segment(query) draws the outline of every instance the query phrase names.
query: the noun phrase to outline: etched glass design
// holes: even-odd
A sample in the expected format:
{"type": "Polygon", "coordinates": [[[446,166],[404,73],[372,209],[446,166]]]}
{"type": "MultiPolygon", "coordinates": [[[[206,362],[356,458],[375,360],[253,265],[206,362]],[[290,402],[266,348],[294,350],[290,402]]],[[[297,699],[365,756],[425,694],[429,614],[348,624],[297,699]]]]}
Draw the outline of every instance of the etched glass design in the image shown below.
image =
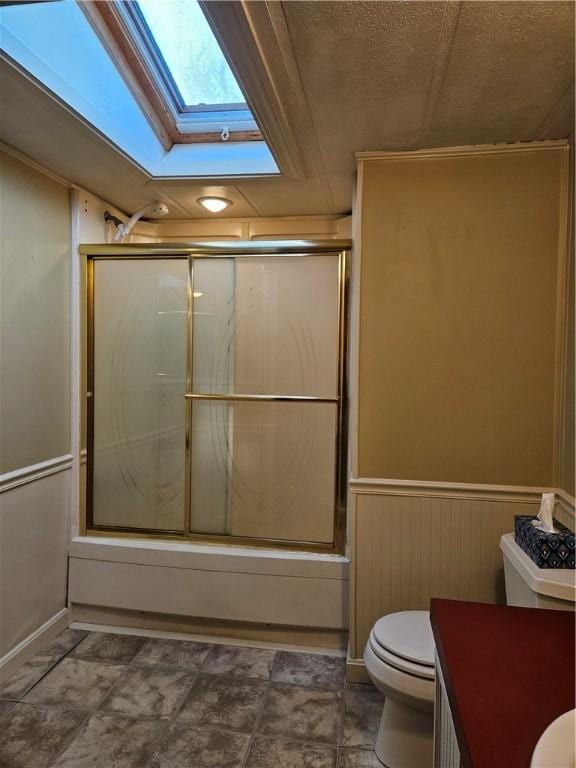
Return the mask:
{"type": "Polygon", "coordinates": [[[337,404],[320,403],[235,402],[230,403],[195,401],[193,407],[192,429],[201,448],[192,451],[192,530],[199,533],[226,534],[233,536],[327,543],[333,541],[337,404]]]}
{"type": "Polygon", "coordinates": [[[336,397],[338,392],[338,290],[339,276],[338,259],[333,256],[268,256],[231,259],[194,259],[194,351],[193,392],[198,393],[222,393],[336,397]]]}
{"type": "Polygon", "coordinates": [[[187,260],[99,260],[94,263],[94,457],[93,484],[93,523],[102,526],[184,531],[186,349],[188,264],[187,260]]]}

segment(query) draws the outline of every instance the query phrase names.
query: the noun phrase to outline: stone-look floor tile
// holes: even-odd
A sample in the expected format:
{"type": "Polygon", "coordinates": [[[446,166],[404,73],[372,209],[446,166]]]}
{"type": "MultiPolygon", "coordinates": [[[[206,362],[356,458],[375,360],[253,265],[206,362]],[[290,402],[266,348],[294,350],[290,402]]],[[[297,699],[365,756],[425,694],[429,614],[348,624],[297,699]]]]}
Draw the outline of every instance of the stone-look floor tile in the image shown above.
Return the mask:
{"type": "Polygon", "coordinates": [[[377,691],[378,689],[371,683],[358,683],[346,681],[345,684],[345,688],[350,689],[354,689],[361,690],[365,692],[372,691],[377,691]]]}
{"type": "Polygon", "coordinates": [[[165,721],[136,720],[96,713],[90,718],[69,746],[54,764],[53,768],[145,768],[166,728],[165,721]]]}
{"type": "Polygon", "coordinates": [[[244,677],[252,677],[262,679],[269,679],[276,652],[273,650],[233,646],[213,646],[206,659],[202,668],[203,672],[211,674],[223,674],[244,677]]]}
{"type": "Polygon", "coordinates": [[[278,652],[271,677],[273,681],[301,685],[307,685],[335,689],[343,688],[345,680],[345,659],[340,657],[290,652],[278,652]]]}
{"type": "Polygon", "coordinates": [[[251,747],[246,764],[246,768],[336,768],[337,752],[335,748],[267,739],[257,736],[251,747]]]}
{"type": "Polygon", "coordinates": [[[59,711],[55,709],[38,707],[19,703],[2,719],[0,729],[0,767],[5,768],[47,768],[70,740],[81,725],[85,715],[80,712],[59,711]]]}
{"type": "Polygon", "coordinates": [[[195,642],[170,639],[161,639],[151,638],[143,647],[133,660],[133,664],[137,666],[162,666],[174,669],[179,668],[190,670],[198,670],[212,647],[207,644],[195,642]]]}
{"type": "Polygon", "coordinates": [[[384,697],[374,688],[367,687],[367,691],[356,689],[345,689],[344,694],[344,700],[345,708],[342,745],[348,747],[373,748],[376,740],[384,703],[384,697]]]}
{"type": "Polygon", "coordinates": [[[247,734],[234,733],[202,727],[198,728],[183,724],[177,724],[164,739],[161,746],[150,763],[150,768],[242,768],[248,747],[250,738],[247,734]]]}
{"type": "Polygon", "coordinates": [[[70,655],[74,658],[97,661],[127,664],[131,662],[147,641],[145,637],[97,632],[89,634],[74,650],[70,655]]]}
{"type": "Polygon", "coordinates": [[[363,750],[357,750],[341,749],[338,768],[382,768],[382,763],[379,761],[374,752],[363,750]]]}
{"type": "Polygon", "coordinates": [[[11,701],[0,701],[0,718],[1,718],[6,714],[15,706],[15,702],[11,701]]]}
{"type": "Polygon", "coordinates": [[[162,668],[140,668],[130,667],[114,687],[99,707],[99,711],[111,713],[117,713],[135,717],[169,717],[181,703],[193,684],[196,677],[195,673],[190,673],[180,670],[169,670],[162,668]]]}
{"type": "Polygon", "coordinates": [[[66,629],[57,636],[44,647],[38,655],[55,658],[61,658],[90,634],[86,631],[80,630],[66,629]]]}
{"type": "Polygon", "coordinates": [[[286,685],[273,684],[267,697],[258,729],[261,734],[282,736],[292,739],[336,745],[339,739],[341,720],[341,693],[332,691],[286,685]]]}
{"type": "Polygon", "coordinates": [[[58,659],[49,659],[38,657],[34,657],[23,665],[4,683],[0,687],[0,699],[20,699],[54,667],[58,663],[58,659]]]}
{"type": "Polygon", "coordinates": [[[249,732],[253,729],[264,697],[268,689],[266,682],[253,679],[242,680],[219,676],[200,675],[189,694],[177,720],[198,725],[206,725],[249,732]]]}
{"type": "Polygon", "coordinates": [[[126,668],[120,665],[104,664],[67,657],[63,660],[38,683],[24,698],[26,702],[56,706],[87,711],[94,709],[126,668]]]}
{"type": "Polygon", "coordinates": [[[75,630],[65,630],[52,640],[27,662],[18,669],[16,673],[0,686],[0,699],[21,699],[60,659],[80,642],[88,633],[75,630]]]}

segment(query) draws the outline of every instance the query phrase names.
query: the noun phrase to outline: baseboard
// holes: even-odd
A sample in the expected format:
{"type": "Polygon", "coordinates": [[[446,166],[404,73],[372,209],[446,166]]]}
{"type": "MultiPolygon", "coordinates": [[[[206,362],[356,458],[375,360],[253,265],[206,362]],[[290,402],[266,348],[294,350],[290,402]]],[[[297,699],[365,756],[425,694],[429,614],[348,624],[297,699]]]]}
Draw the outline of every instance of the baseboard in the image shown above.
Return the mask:
{"type": "Polygon", "coordinates": [[[0,683],[6,680],[13,675],[16,670],[33,656],[44,646],[69,626],[69,612],[66,607],[56,614],[12,649],[0,659],[0,683]]]}
{"type": "Polygon", "coordinates": [[[229,621],[211,620],[85,605],[71,604],[70,624],[75,628],[155,636],[194,639],[215,643],[230,643],[266,647],[279,647],[301,651],[332,652],[339,655],[344,653],[347,642],[347,632],[336,630],[311,629],[229,621]]]}
{"type": "Polygon", "coordinates": [[[363,660],[347,656],[346,663],[346,678],[348,682],[366,684],[372,682],[367,671],[363,660]]]}

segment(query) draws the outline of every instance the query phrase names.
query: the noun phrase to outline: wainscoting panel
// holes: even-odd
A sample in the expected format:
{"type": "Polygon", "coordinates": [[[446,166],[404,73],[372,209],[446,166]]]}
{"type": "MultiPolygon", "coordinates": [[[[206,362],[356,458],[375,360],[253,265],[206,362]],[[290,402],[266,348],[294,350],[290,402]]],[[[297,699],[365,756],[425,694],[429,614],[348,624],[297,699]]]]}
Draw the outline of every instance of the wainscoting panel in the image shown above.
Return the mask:
{"type": "Polygon", "coordinates": [[[372,625],[380,617],[390,612],[415,609],[428,610],[431,596],[493,603],[505,601],[504,575],[499,540],[502,534],[513,530],[515,514],[537,514],[538,498],[469,498],[470,492],[428,496],[421,490],[399,495],[379,489],[379,493],[360,493],[352,495],[352,612],[350,632],[350,659],[360,659],[372,625]]]}
{"type": "Polygon", "coordinates": [[[67,608],[67,557],[68,545],[71,472],[67,456],[53,461],[50,467],[40,465],[22,470],[20,478],[9,477],[10,483],[3,483],[8,488],[0,495],[0,665],[17,646],[28,647],[27,642],[44,625],[51,626],[51,621],[67,608]]]}

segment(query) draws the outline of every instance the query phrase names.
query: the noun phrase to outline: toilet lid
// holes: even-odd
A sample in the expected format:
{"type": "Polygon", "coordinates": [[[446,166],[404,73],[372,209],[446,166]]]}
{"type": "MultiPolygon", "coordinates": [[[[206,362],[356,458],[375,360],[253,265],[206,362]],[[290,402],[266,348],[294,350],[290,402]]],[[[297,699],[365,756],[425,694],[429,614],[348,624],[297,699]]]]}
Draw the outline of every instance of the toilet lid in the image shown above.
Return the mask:
{"type": "Polygon", "coordinates": [[[385,664],[409,675],[429,680],[435,680],[436,675],[434,666],[419,664],[408,660],[383,648],[375,639],[373,631],[371,633],[368,642],[374,654],[385,664]]]}
{"type": "Polygon", "coordinates": [[[394,654],[417,664],[425,666],[433,666],[435,646],[430,621],[430,615],[428,611],[408,611],[389,614],[378,620],[375,624],[373,630],[374,640],[383,648],[394,654]]]}

